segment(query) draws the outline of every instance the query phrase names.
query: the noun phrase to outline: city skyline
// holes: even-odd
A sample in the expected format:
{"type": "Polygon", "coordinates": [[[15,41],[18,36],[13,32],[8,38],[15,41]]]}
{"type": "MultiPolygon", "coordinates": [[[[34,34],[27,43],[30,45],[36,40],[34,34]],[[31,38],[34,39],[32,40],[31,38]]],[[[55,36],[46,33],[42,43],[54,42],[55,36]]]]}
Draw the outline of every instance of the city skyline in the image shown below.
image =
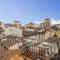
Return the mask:
{"type": "Polygon", "coordinates": [[[36,23],[43,22],[45,18],[51,18],[52,20],[51,19],[52,23],[57,24],[55,23],[60,23],[60,11],[59,13],[60,9],[60,5],[59,7],[60,3],[59,5],[60,1],[58,0],[8,0],[10,1],[6,0],[0,0],[0,9],[1,7],[0,12],[0,21],[4,22],[5,23],[10,23],[14,21],[14,20],[18,20],[19,21],[23,24],[26,24],[30,22],[36,23]],[[56,20],[57,20],[57,21],[56,22],[56,20]]]}

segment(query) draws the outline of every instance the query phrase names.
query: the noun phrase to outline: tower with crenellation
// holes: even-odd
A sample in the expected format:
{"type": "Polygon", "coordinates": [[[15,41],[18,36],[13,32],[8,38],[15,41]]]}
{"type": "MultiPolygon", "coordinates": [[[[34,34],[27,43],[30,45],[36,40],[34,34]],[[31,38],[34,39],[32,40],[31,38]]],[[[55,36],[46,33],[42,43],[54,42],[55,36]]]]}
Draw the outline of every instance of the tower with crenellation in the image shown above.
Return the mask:
{"type": "Polygon", "coordinates": [[[51,29],[51,23],[49,18],[46,18],[44,22],[45,26],[45,30],[48,31],[52,30],[51,29]]]}

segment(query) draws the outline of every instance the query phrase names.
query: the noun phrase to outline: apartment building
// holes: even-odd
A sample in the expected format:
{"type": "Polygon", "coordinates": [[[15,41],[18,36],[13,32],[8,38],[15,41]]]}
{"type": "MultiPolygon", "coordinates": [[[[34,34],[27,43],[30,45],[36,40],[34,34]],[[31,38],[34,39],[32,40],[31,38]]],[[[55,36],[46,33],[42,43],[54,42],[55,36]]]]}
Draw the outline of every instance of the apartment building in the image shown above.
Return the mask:
{"type": "Polygon", "coordinates": [[[22,30],[18,28],[12,27],[8,27],[4,29],[4,35],[12,35],[15,36],[13,35],[20,37],[22,37],[22,30]]]}
{"type": "Polygon", "coordinates": [[[20,28],[21,24],[20,21],[14,21],[14,23],[12,25],[13,27],[20,28]]]}

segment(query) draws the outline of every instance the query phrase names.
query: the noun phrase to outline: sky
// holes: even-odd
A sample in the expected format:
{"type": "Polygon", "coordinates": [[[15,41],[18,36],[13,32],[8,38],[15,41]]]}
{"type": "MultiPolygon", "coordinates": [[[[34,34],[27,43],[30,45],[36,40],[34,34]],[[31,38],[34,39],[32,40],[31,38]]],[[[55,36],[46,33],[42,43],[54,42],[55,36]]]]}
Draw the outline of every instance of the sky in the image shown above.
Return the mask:
{"type": "Polygon", "coordinates": [[[60,0],[0,0],[0,21],[4,22],[5,23],[11,23],[15,21],[15,20],[19,21],[23,24],[26,24],[30,22],[35,23],[43,22],[45,18],[51,18],[52,20],[51,19],[52,23],[56,24],[54,23],[60,23],[60,0]]]}

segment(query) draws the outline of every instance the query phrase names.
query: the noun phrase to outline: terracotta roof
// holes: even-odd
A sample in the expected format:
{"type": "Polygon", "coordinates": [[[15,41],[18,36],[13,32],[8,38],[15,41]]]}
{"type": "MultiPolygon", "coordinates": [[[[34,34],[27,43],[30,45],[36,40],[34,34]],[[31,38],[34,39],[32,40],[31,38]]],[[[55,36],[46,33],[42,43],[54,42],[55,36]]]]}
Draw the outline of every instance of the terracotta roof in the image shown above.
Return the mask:
{"type": "Polygon", "coordinates": [[[23,40],[18,40],[20,39],[16,40],[16,38],[14,41],[13,39],[9,40],[7,38],[7,40],[2,42],[2,46],[6,47],[7,48],[11,47],[12,46],[17,43],[21,42],[23,40]]]}
{"type": "Polygon", "coordinates": [[[33,31],[27,31],[23,30],[23,36],[30,36],[38,34],[44,34],[45,32],[46,31],[40,32],[36,31],[32,32],[33,31]]]}
{"type": "Polygon", "coordinates": [[[55,26],[53,26],[52,29],[55,30],[60,30],[60,28],[59,28],[55,26]]]}
{"type": "Polygon", "coordinates": [[[10,26],[12,24],[6,24],[4,25],[9,25],[10,26]]]}
{"type": "Polygon", "coordinates": [[[48,38],[45,42],[54,43],[60,43],[60,37],[52,37],[48,38]]]}
{"type": "Polygon", "coordinates": [[[9,35],[4,37],[9,38],[20,38],[22,37],[12,36],[14,35],[9,35]]]}

